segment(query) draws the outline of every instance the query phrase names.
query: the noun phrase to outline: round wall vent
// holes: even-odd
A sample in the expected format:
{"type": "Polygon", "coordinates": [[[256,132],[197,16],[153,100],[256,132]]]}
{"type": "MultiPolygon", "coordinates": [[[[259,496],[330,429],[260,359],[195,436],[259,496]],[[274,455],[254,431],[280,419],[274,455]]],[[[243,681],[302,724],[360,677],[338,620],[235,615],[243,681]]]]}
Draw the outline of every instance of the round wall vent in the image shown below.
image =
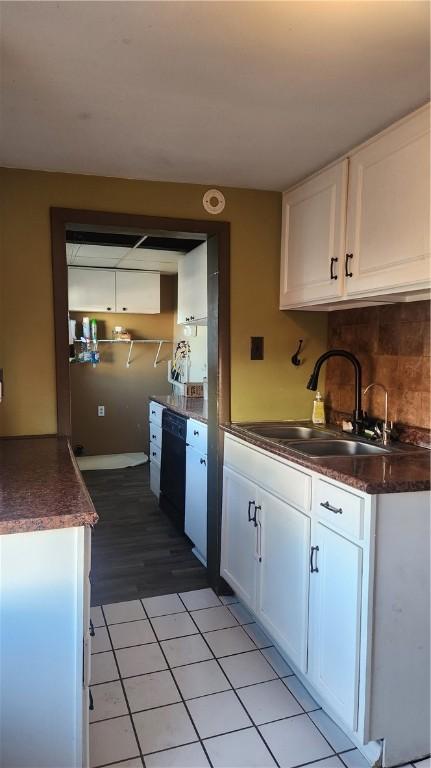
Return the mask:
{"type": "Polygon", "coordinates": [[[220,190],[216,189],[210,189],[204,194],[203,199],[203,206],[206,211],[211,214],[215,215],[220,213],[224,210],[225,206],[225,198],[223,194],[220,190]]]}

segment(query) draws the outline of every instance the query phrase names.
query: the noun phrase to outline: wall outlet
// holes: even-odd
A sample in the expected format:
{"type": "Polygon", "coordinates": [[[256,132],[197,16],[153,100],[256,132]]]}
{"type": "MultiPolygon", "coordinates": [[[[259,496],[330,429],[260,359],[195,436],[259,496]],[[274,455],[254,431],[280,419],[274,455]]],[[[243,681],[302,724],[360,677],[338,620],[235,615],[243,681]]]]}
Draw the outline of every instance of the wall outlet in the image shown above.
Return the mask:
{"type": "Polygon", "coordinates": [[[98,416],[105,416],[105,406],[103,405],[99,405],[98,408],[98,416]]]}

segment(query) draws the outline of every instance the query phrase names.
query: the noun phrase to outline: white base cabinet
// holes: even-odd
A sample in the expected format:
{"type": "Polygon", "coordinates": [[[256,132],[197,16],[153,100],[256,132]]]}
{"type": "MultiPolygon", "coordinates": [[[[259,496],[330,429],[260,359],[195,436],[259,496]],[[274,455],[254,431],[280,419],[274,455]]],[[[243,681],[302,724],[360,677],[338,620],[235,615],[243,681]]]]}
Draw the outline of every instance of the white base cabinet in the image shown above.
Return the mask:
{"type": "Polygon", "coordinates": [[[90,653],[89,620],[90,593],[89,580],[90,552],[90,529],[78,527],[11,534],[0,536],[1,585],[0,624],[1,668],[0,703],[1,719],[0,764],[8,768],[27,768],[34,766],[53,768],[88,767],[88,743],[90,653]]]}
{"type": "Polygon", "coordinates": [[[256,606],[256,595],[257,573],[256,565],[257,553],[257,539],[254,525],[250,516],[250,509],[256,502],[257,487],[248,479],[226,467],[223,474],[223,511],[221,557],[221,574],[230,585],[240,599],[254,610],[256,606]]]}
{"type": "Polygon", "coordinates": [[[258,494],[259,546],[259,585],[257,603],[257,613],[261,622],[279,645],[283,647],[302,672],[307,672],[307,643],[309,572],[308,566],[310,547],[310,518],[290,505],[267,492],[260,490],[258,494]]]}
{"type": "Polygon", "coordinates": [[[430,570],[430,492],[397,493],[371,496],[331,480],[226,434],[224,452],[221,575],[262,625],[313,696],[359,748],[372,765],[378,759],[385,768],[419,760],[430,754],[430,613],[429,592],[430,570]]]}
{"type": "Polygon", "coordinates": [[[161,462],[162,440],[162,414],[164,406],[154,401],[150,401],[149,408],[149,449],[150,471],[150,490],[158,499],[160,495],[160,478],[161,462]]]}
{"type": "Polygon", "coordinates": [[[207,429],[206,425],[190,418],[187,423],[186,470],[185,515],[185,532],[195,545],[194,553],[206,566],[207,556],[207,429]]]}
{"type": "Polygon", "coordinates": [[[356,731],[358,710],[361,614],[362,570],[362,549],[319,521],[313,523],[312,541],[314,546],[312,565],[313,571],[310,575],[309,665],[308,672],[309,678],[315,688],[352,731],[356,731]]]}

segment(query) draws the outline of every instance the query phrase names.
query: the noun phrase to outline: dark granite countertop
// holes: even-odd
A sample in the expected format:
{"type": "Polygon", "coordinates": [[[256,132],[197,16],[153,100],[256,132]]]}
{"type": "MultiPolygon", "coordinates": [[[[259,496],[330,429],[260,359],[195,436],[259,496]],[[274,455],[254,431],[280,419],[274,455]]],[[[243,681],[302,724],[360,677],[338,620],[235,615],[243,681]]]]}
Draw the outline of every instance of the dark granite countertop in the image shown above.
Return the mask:
{"type": "Polygon", "coordinates": [[[224,431],[264,450],[287,459],[293,463],[306,468],[369,494],[409,492],[414,491],[427,491],[431,489],[430,474],[430,460],[431,454],[429,450],[410,445],[397,444],[397,452],[382,455],[366,456],[311,458],[289,450],[288,445],[273,442],[266,438],[252,434],[239,424],[226,424],[221,427],[224,431]]]}
{"type": "Polygon", "coordinates": [[[201,398],[187,398],[182,396],[176,395],[161,396],[153,395],[149,399],[167,407],[171,410],[185,416],[199,421],[204,423],[208,423],[208,401],[201,398]]]}
{"type": "Polygon", "coordinates": [[[54,436],[6,438],[0,439],[0,534],[6,534],[89,525],[97,523],[98,517],[77,466],[67,438],[54,436]]]}

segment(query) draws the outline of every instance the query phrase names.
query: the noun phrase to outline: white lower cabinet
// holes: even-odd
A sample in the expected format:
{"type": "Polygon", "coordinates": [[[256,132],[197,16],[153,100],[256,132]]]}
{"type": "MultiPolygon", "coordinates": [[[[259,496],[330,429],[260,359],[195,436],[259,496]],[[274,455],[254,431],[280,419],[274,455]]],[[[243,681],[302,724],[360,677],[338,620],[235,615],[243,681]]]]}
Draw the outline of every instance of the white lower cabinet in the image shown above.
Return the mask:
{"type": "Polygon", "coordinates": [[[185,532],[195,545],[195,553],[201,561],[206,564],[207,543],[207,457],[191,446],[187,444],[186,451],[186,482],[185,505],[185,532]]]}
{"type": "Polygon", "coordinates": [[[362,576],[362,550],[358,546],[319,522],[313,522],[312,535],[312,555],[310,581],[310,602],[308,648],[308,674],[313,685],[322,695],[349,728],[356,731],[358,714],[362,576]]]}
{"type": "Polygon", "coordinates": [[[260,559],[257,613],[261,622],[281,647],[283,647],[302,672],[307,672],[307,637],[308,615],[309,571],[308,567],[310,547],[310,517],[265,491],[259,491],[258,496],[259,507],[258,512],[260,531],[260,559]]]}
{"type": "Polygon", "coordinates": [[[161,461],[162,439],[162,414],[165,407],[159,403],[150,400],[149,409],[149,449],[150,471],[150,490],[158,499],[160,495],[160,479],[161,461]]]}
{"type": "Polygon", "coordinates": [[[426,758],[430,751],[430,707],[429,684],[430,662],[430,606],[429,602],[430,558],[430,491],[371,495],[351,488],[227,434],[224,447],[223,497],[221,548],[221,575],[258,620],[311,694],[344,731],[370,762],[388,768],[426,758]]]}
{"type": "Polygon", "coordinates": [[[33,765],[48,768],[86,768],[89,764],[88,749],[89,691],[89,605],[90,530],[83,526],[0,535],[0,556],[2,575],[0,610],[1,682],[0,691],[1,731],[0,764],[8,768],[28,768],[33,765]]]}
{"type": "Polygon", "coordinates": [[[185,510],[185,532],[194,544],[193,552],[206,567],[207,559],[207,453],[208,431],[205,423],[189,418],[187,422],[186,469],[185,510]]]}
{"type": "Polygon", "coordinates": [[[255,484],[236,472],[225,467],[223,477],[223,506],[222,529],[221,562],[221,574],[229,584],[241,600],[254,610],[256,605],[257,563],[258,556],[257,547],[256,527],[252,521],[252,514],[251,510],[256,501],[256,488],[255,484]]]}

